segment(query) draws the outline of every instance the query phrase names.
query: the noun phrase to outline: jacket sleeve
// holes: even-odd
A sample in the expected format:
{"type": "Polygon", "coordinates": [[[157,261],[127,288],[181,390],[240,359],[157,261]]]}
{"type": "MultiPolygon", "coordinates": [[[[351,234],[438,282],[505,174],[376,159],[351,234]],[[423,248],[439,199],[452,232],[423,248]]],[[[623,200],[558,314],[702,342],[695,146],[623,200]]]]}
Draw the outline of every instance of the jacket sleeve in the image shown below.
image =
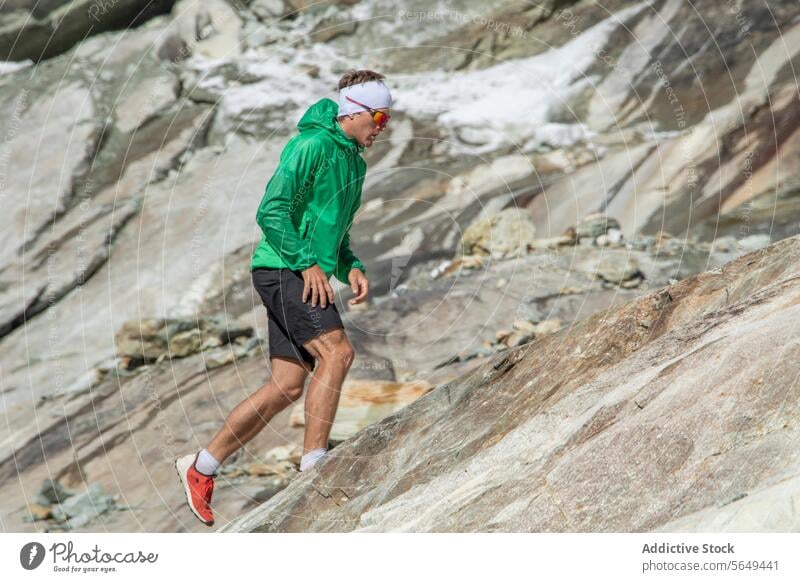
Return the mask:
{"type": "Polygon", "coordinates": [[[310,191],[316,169],[321,159],[320,149],[314,141],[309,140],[302,143],[298,143],[285,159],[282,158],[273,176],[267,184],[264,195],[257,211],[256,220],[264,235],[266,241],[293,270],[305,270],[318,262],[309,240],[305,240],[292,221],[292,211],[310,191]]]}
{"type": "Polygon", "coordinates": [[[366,270],[363,264],[354,254],[350,247],[350,237],[348,231],[344,236],[338,252],[338,258],[336,268],[334,274],[337,279],[343,283],[349,284],[348,275],[352,268],[357,268],[366,274],[366,270]]]}

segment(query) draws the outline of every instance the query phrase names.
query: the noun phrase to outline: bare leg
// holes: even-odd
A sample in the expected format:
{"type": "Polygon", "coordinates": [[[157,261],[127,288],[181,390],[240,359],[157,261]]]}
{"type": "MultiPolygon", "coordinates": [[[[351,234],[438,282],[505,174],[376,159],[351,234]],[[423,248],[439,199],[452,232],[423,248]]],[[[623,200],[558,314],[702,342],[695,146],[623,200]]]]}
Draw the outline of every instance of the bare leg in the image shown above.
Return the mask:
{"type": "Polygon", "coordinates": [[[316,338],[303,345],[317,359],[317,365],[308,388],[305,401],[305,421],[304,454],[315,448],[327,448],[329,436],[338,405],[342,385],[354,358],[354,351],[343,329],[333,329],[325,332],[316,338]]]}
{"type": "Polygon", "coordinates": [[[307,365],[297,360],[276,357],[271,359],[272,369],[271,379],[258,390],[236,406],[226,419],[225,423],[206,448],[211,455],[221,463],[234,452],[258,434],[274,416],[302,396],[304,383],[308,373],[307,365]]]}

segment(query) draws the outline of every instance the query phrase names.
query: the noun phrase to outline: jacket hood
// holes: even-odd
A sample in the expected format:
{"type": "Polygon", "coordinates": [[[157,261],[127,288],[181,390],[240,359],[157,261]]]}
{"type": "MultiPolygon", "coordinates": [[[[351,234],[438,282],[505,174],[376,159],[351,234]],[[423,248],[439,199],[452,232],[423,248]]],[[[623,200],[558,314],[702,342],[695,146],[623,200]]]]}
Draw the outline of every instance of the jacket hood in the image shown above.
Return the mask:
{"type": "Polygon", "coordinates": [[[338,104],[329,98],[322,98],[307,109],[297,125],[298,130],[302,133],[308,131],[321,129],[329,133],[336,143],[345,149],[360,152],[364,150],[365,146],[361,145],[356,139],[348,136],[344,132],[336,120],[336,116],[338,112],[338,104]]]}

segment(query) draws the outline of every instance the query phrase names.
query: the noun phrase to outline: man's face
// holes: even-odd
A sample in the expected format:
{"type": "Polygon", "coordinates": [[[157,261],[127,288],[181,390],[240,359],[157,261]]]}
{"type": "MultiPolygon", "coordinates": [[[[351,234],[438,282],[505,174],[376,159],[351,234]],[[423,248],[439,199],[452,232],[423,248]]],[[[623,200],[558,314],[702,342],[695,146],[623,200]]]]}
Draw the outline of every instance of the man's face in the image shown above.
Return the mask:
{"type": "MultiPolygon", "coordinates": [[[[366,147],[370,147],[374,143],[374,139],[384,130],[386,126],[382,128],[377,126],[373,119],[372,113],[364,111],[354,114],[353,118],[349,122],[349,132],[358,142],[366,147]]],[[[380,111],[390,114],[390,108],[381,108],[380,111]]]]}

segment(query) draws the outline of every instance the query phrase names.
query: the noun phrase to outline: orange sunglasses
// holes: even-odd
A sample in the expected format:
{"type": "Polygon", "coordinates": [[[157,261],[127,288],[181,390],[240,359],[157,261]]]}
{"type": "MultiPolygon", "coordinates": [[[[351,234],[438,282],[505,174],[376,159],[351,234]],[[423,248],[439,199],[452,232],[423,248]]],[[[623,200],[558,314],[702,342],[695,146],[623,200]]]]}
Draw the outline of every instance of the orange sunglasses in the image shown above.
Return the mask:
{"type": "Polygon", "coordinates": [[[363,107],[367,109],[372,115],[373,120],[377,126],[381,127],[385,127],[389,120],[390,120],[391,116],[381,111],[373,109],[353,99],[348,96],[345,96],[346,99],[363,107]]]}

